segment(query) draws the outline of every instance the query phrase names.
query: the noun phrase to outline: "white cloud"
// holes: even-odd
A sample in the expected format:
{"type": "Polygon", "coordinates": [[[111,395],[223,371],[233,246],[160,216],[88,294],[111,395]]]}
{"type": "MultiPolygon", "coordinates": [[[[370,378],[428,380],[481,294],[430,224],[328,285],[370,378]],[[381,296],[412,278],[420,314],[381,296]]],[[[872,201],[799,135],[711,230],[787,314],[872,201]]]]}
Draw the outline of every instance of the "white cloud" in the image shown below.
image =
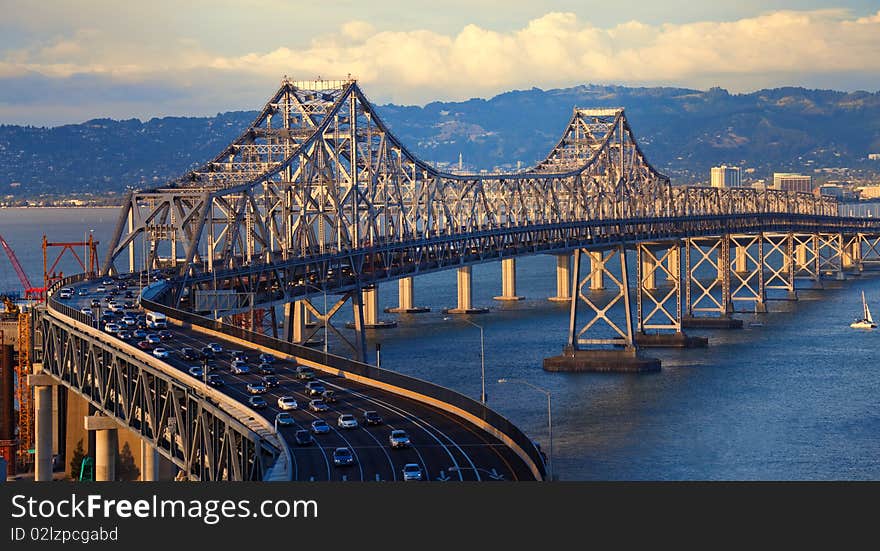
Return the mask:
{"type": "Polygon", "coordinates": [[[59,33],[41,43],[0,52],[0,75],[9,78],[25,73],[63,79],[74,75],[100,75],[121,83],[145,81],[164,82],[194,96],[186,105],[198,104],[198,94],[212,99],[209,109],[256,107],[283,74],[297,79],[357,77],[374,100],[420,103],[436,99],[457,99],[488,95],[515,88],[565,86],[587,82],[649,85],[662,84],[702,87],[719,85],[738,92],[769,85],[809,85],[813,82],[834,82],[834,75],[858,75],[858,83],[880,89],[880,12],[860,19],[847,10],[813,11],[780,11],[729,21],[653,24],[633,20],[604,28],[578,18],[574,13],[547,13],[514,30],[500,31],[469,23],[453,34],[422,29],[389,31],[362,20],[350,20],[331,32],[294,45],[281,36],[277,48],[239,53],[213,50],[193,35],[161,40],[128,39],[105,29],[82,28],[72,33],[59,33]],[[253,88],[254,105],[223,104],[225,86],[236,91],[226,95],[228,101],[241,100],[244,84],[253,88]],[[200,89],[199,79],[207,79],[213,88],[209,93],[200,89]]]}

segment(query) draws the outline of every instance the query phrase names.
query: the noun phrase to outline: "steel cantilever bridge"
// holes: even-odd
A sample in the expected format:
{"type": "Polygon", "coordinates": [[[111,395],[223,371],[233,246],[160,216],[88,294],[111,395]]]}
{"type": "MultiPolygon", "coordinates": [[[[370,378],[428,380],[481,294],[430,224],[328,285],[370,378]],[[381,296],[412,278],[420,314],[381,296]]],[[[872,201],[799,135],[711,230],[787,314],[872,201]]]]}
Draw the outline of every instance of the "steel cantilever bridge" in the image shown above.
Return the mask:
{"type": "Polygon", "coordinates": [[[102,270],[111,275],[140,267],[169,269],[174,276],[144,293],[148,306],[191,324],[219,327],[219,320],[284,343],[305,343],[324,326],[350,347],[354,361],[365,361],[365,329],[377,323],[376,284],[400,280],[400,311],[412,310],[413,276],[439,270],[458,269],[458,306],[451,313],[472,313],[470,269],[473,264],[502,260],[505,298],[515,299],[515,257],[534,254],[557,254],[557,300],[570,301],[570,327],[562,355],[545,360],[545,369],[645,370],[658,368],[660,363],[637,352],[643,346],[688,346],[702,344],[684,335],[686,326],[733,326],[735,310],[764,311],[769,298],[795,299],[797,279],[820,280],[880,259],[880,220],[841,217],[834,199],[789,191],[671,186],[670,180],[651,166],[639,147],[623,109],[575,109],[561,138],[544,160],[521,172],[467,174],[441,171],[414,156],[388,129],[355,80],[298,82],[285,79],[252,124],[212,161],[157,189],[132,192],[124,203],[102,270]],[[350,300],[354,309],[354,337],[331,324],[332,317],[350,300]],[[311,299],[322,292],[342,298],[320,310],[311,299]],[[309,329],[308,317],[319,320],[309,329]]]}

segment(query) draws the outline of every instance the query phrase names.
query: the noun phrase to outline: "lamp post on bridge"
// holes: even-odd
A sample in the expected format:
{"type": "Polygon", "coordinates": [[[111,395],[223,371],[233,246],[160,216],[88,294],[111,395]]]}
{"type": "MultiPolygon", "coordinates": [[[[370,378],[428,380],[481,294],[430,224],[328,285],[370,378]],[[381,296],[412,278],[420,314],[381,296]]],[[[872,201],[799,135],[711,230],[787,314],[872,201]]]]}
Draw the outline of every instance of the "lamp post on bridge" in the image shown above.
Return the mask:
{"type": "Polygon", "coordinates": [[[509,383],[515,383],[525,385],[545,394],[547,398],[548,432],[549,449],[548,458],[548,478],[553,481],[553,444],[552,421],[552,409],[551,398],[552,394],[549,390],[524,380],[511,378],[502,378],[497,381],[502,384],[509,383]]]}
{"type": "MultiPolygon", "coordinates": [[[[486,406],[487,400],[485,372],[484,337],[484,331],[483,327],[467,319],[461,319],[466,323],[480,330],[480,343],[481,351],[480,349],[481,369],[481,395],[480,399],[482,404],[486,406]]],[[[449,317],[444,317],[443,320],[449,320],[449,317]]]]}

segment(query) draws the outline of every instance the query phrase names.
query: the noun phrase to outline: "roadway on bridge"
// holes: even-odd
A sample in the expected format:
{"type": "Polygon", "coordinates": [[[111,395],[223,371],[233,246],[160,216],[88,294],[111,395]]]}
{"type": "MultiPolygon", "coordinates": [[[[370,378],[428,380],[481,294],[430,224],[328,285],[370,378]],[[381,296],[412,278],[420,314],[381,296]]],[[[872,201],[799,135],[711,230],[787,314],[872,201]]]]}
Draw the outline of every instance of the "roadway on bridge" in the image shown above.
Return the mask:
{"type": "MultiPolygon", "coordinates": [[[[406,463],[419,463],[427,480],[534,480],[534,476],[523,461],[508,447],[481,429],[437,408],[337,376],[315,371],[316,379],[337,393],[338,402],[329,404],[329,411],[321,413],[310,412],[306,406],[313,397],[308,396],[304,382],[296,379],[294,362],[277,358],[273,364],[280,385],[263,394],[269,407],[254,411],[273,423],[278,412],[277,401],[280,396],[293,396],[300,407],[289,412],[295,420],[295,425],[277,427],[291,449],[293,460],[293,479],[301,481],[346,480],[353,481],[402,481],[402,470],[406,463]],[[297,430],[309,429],[311,422],[322,418],[331,428],[328,434],[314,435],[314,445],[298,446],[293,437],[297,430]],[[356,460],[352,466],[333,466],[332,453],[336,447],[350,447],[356,460]],[[389,435],[392,429],[405,429],[412,443],[411,448],[391,449],[389,435]],[[357,429],[337,428],[337,417],[344,413],[352,414],[359,420],[357,429]],[[377,411],[384,421],[380,426],[365,426],[362,413],[367,410],[377,411]]],[[[250,396],[245,385],[260,382],[261,375],[256,372],[259,351],[245,349],[251,373],[235,374],[230,370],[231,350],[242,350],[242,345],[169,324],[174,337],[160,343],[171,352],[163,361],[185,372],[202,362],[183,360],[179,350],[189,347],[199,350],[211,343],[218,343],[223,348],[210,372],[219,374],[226,383],[217,390],[245,404],[250,396]]],[[[61,301],[77,309],[89,308],[91,300],[97,298],[101,304],[100,313],[108,312],[106,299],[110,288],[115,288],[116,282],[108,286],[108,292],[96,292],[101,281],[94,280],[75,285],[73,298],[61,301]],[[86,289],[88,294],[80,296],[79,289],[86,289]]],[[[130,288],[135,298],[140,288],[133,279],[130,288]]],[[[136,299],[125,298],[122,290],[118,295],[119,302],[136,299]]],[[[137,338],[127,342],[135,347],[137,338]]]]}

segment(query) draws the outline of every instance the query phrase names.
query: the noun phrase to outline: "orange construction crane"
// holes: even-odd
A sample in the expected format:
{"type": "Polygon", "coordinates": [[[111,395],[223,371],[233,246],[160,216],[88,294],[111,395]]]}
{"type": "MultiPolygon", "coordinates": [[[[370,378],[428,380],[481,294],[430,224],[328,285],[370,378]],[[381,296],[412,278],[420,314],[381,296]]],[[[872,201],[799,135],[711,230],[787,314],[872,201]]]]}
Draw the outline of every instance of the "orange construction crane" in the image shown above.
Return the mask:
{"type": "Polygon", "coordinates": [[[14,251],[4,238],[0,234],[0,243],[11,263],[24,289],[24,295],[26,299],[34,299],[41,300],[45,292],[45,287],[41,288],[34,287],[27,276],[17,258],[14,251]]]}
{"type": "Polygon", "coordinates": [[[97,246],[99,242],[94,240],[93,235],[90,235],[87,241],[75,242],[49,242],[44,234],[42,242],[44,273],[44,290],[48,288],[52,283],[64,278],[63,272],[56,272],[56,268],[66,252],[70,251],[82,269],[82,273],[87,273],[89,277],[94,277],[97,273],[97,266],[98,262],[97,251],[97,246]],[[59,247],[62,249],[55,258],[54,262],[49,267],[48,256],[48,249],[51,247],[59,247]],[[81,258],[77,251],[82,246],[85,250],[85,259],[81,258]]]}

